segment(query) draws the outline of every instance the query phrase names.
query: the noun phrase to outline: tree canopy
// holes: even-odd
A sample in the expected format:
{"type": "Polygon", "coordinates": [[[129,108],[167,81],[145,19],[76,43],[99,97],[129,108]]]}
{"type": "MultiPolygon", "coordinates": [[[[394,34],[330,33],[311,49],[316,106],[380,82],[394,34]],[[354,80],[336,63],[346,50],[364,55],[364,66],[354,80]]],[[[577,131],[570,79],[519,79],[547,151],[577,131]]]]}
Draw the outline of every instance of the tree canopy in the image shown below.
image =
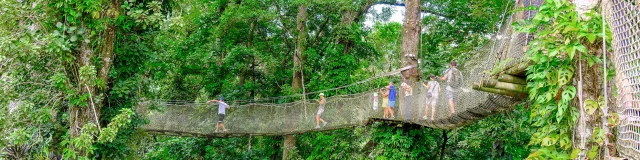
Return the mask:
{"type": "MultiPolygon", "coordinates": [[[[394,1],[354,0],[330,0],[318,1],[296,0],[109,0],[21,0],[15,1],[1,0],[0,6],[0,52],[0,136],[0,151],[7,159],[11,156],[41,159],[273,159],[281,157],[282,137],[251,137],[218,139],[162,136],[151,135],[136,129],[146,122],[133,112],[139,101],[149,99],[188,100],[207,100],[222,97],[230,101],[289,95],[304,92],[293,85],[299,72],[306,92],[317,91],[353,83],[401,67],[402,37],[402,23],[385,22],[394,11],[387,7],[401,5],[394,1]],[[383,5],[382,14],[374,14],[375,24],[370,28],[364,27],[365,14],[375,12],[373,5],[383,5]]],[[[520,106],[515,112],[489,118],[464,128],[448,131],[434,129],[387,126],[380,124],[364,127],[298,135],[294,158],[317,159],[431,159],[439,158],[462,159],[525,158],[530,151],[527,141],[533,132],[523,122],[528,121],[528,111],[520,106]]],[[[470,1],[466,0],[420,1],[421,18],[418,51],[420,75],[440,74],[451,60],[463,63],[497,31],[505,17],[514,6],[510,0],[470,1]]],[[[351,88],[327,95],[357,93],[365,88],[351,88]]],[[[282,98],[271,103],[282,103],[299,100],[295,98],[282,98]]]]}

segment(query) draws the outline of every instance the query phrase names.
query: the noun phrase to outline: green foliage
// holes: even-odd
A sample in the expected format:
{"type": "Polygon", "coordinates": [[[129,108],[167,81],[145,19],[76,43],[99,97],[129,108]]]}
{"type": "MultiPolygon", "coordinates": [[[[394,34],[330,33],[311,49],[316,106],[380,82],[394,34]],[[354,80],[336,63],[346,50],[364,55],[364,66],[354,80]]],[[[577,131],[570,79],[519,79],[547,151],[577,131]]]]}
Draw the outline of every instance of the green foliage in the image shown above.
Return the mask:
{"type": "MultiPolygon", "coordinates": [[[[136,0],[114,1],[91,0],[55,0],[51,1],[0,1],[0,36],[0,115],[0,129],[2,152],[19,150],[34,159],[62,157],[70,159],[265,159],[281,157],[280,145],[283,140],[279,137],[264,137],[213,139],[152,136],[137,130],[145,122],[134,114],[134,108],[143,98],[150,99],[205,100],[222,95],[230,101],[295,94],[291,86],[294,68],[291,60],[296,41],[295,22],[298,4],[308,4],[308,12],[306,49],[303,55],[303,70],[307,92],[322,90],[353,83],[400,67],[401,41],[402,27],[400,23],[377,24],[370,30],[362,26],[363,13],[356,13],[354,23],[343,23],[345,12],[361,9],[368,1],[331,0],[327,1],[267,1],[255,0],[233,1],[226,0],[206,1],[199,0],[177,1],[136,0]],[[77,137],[71,136],[70,109],[90,109],[92,103],[97,108],[101,130],[92,121],[85,124],[77,137]],[[105,50],[113,50],[115,55],[105,80],[100,78],[105,50]],[[114,46],[107,49],[107,27],[115,28],[114,46]],[[87,65],[81,64],[79,54],[87,50],[91,50],[87,65]]],[[[441,131],[421,128],[400,128],[379,124],[374,126],[320,133],[307,133],[298,136],[298,146],[295,150],[298,158],[317,159],[433,159],[438,157],[441,131]],[[367,142],[374,142],[367,148],[367,142]]],[[[420,58],[424,72],[438,74],[451,59],[463,62],[474,54],[475,48],[486,41],[486,35],[493,30],[505,6],[502,1],[473,2],[457,0],[449,2],[430,1],[426,9],[447,16],[442,18],[433,13],[424,17],[423,23],[426,28],[421,39],[420,58]]],[[[489,158],[485,153],[493,144],[483,142],[483,138],[494,141],[503,135],[506,151],[514,157],[521,158],[524,148],[515,141],[527,136],[527,132],[508,130],[500,132],[498,128],[509,128],[500,123],[501,117],[448,134],[454,137],[470,137],[450,139],[445,158],[457,159],[468,157],[489,158]],[[473,133],[481,128],[490,128],[481,130],[480,134],[473,133]],[[488,133],[491,137],[480,137],[488,133]]],[[[357,93],[386,84],[387,78],[375,82],[350,87],[326,95],[357,93]]],[[[282,103],[300,99],[296,97],[270,102],[282,103]]],[[[314,99],[315,95],[306,98],[314,99]]]]}
{"type": "Polygon", "coordinates": [[[455,132],[455,140],[458,141],[455,146],[452,157],[461,157],[473,159],[525,159],[529,153],[529,147],[526,140],[530,139],[534,130],[531,129],[527,123],[530,119],[526,115],[530,114],[530,111],[522,105],[518,105],[514,110],[507,113],[497,115],[481,120],[474,124],[460,129],[455,132]]]}
{"type": "Polygon", "coordinates": [[[134,113],[131,109],[125,108],[123,109],[122,109],[120,114],[113,118],[111,122],[106,128],[102,129],[101,133],[98,139],[99,142],[103,143],[107,142],[111,142],[115,139],[119,129],[120,129],[131,123],[131,116],[135,114],[134,113]]]}
{"type": "MultiPolygon", "coordinates": [[[[504,12],[508,12],[507,3],[512,3],[514,2],[496,0],[480,1],[423,1],[426,10],[435,11],[447,17],[442,17],[436,14],[429,14],[422,17],[423,27],[426,28],[421,36],[421,42],[419,54],[421,71],[427,75],[432,74],[439,75],[448,67],[448,63],[452,61],[456,61],[460,64],[464,64],[469,58],[476,54],[475,50],[487,41],[487,35],[493,32],[497,31],[499,23],[504,12]]],[[[513,6],[513,4],[508,5],[513,6]]]]}
{"type": "MultiPolygon", "coordinates": [[[[594,54],[588,51],[586,46],[601,43],[596,41],[596,37],[602,38],[603,29],[601,16],[593,11],[587,14],[590,18],[581,20],[573,5],[565,1],[547,0],[538,10],[537,14],[531,20],[522,22],[514,26],[519,31],[531,33],[535,33],[535,39],[529,43],[527,54],[534,64],[527,69],[527,75],[529,94],[529,101],[531,105],[530,123],[537,129],[531,138],[529,145],[536,146],[528,158],[533,159],[546,159],[550,158],[563,159],[571,159],[578,155],[571,154],[572,142],[571,138],[574,125],[578,117],[578,110],[572,103],[576,95],[576,87],[571,83],[574,75],[576,61],[588,61],[590,66],[597,62],[602,62],[594,54]]],[[[587,100],[587,113],[593,113],[598,106],[587,100]]]]}

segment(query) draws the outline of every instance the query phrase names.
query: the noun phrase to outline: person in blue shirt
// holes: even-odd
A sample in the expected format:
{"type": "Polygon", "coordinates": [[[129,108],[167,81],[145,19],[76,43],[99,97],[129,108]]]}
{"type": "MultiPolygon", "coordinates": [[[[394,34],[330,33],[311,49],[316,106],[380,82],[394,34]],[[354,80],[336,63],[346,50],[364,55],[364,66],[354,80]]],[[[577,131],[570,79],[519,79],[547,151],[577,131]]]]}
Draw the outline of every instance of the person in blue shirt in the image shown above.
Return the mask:
{"type": "Polygon", "coordinates": [[[390,112],[391,118],[391,119],[395,119],[394,110],[392,109],[394,109],[397,98],[397,92],[395,87],[393,84],[393,82],[389,82],[389,85],[385,88],[387,88],[388,96],[388,107],[385,108],[384,115],[388,115],[390,112]]]}

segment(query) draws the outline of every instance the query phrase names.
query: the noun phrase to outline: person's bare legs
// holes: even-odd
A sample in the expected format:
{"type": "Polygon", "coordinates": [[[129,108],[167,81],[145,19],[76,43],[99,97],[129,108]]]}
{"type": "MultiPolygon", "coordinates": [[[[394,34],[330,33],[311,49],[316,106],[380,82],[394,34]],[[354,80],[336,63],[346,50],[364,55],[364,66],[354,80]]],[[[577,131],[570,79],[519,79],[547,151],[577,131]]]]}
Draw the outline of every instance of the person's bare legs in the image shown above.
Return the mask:
{"type": "Polygon", "coordinates": [[[388,118],[388,111],[389,107],[388,106],[384,108],[384,111],[383,118],[388,118]]]}
{"type": "Polygon", "coordinates": [[[434,120],[434,116],[436,104],[434,104],[436,103],[432,104],[431,120],[434,120]]]}
{"type": "Polygon", "coordinates": [[[218,122],[217,123],[215,132],[218,132],[219,130],[220,124],[222,123],[218,122]]]}
{"type": "Polygon", "coordinates": [[[425,106],[425,112],[424,117],[428,117],[427,116],[429,113],[429,106],[430,106],[428,102],[425,106]]]}
{"type": "Polygon", "coordinates": [[[455,104],[453,99],[449,99],[450,112],[450,116],[452,116],[455,112],[455,104]]]}
{"type": "Polygon", "coordinates": [[[320,115],[316,114],[316,126],[319,126],[319,124],[321,120],[320,115]]]}
{"type": "Polygon", "coordinates": [[[389,110],[392,118],[394,118],[395,117],[393,108],[389,107],[389,110]]]}
{"type": "Polygon", "coordinates": [[[221,127],[223,130],[223,132],[227,132],[227,130],[222,122],[221,124],[220,122],[221,127]]]}

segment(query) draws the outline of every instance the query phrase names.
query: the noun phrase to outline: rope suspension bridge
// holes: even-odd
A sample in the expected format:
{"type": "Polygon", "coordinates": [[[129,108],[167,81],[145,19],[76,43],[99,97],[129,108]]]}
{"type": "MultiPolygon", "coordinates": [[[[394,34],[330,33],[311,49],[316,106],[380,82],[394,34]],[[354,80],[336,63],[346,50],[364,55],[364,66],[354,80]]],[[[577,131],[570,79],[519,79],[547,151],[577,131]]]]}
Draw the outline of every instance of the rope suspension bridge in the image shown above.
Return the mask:
{"type": "MultiPolygon", "coordinates": [[[[452,129],[472,123],[491,115],[512,110],[514,106],[522,102],[527,97],[526,84],[526,69],[530,64],[525,57],[526,45],[533,39],[533,35],[515,32],[510,24],[519,20],[533,18],[536,11],[527,10],[505,16],[498,32],[483,46],[476,49],[474,56],[457,68],[462,72],[463,85],[455,97],[455,113],[450,115],[448,100],[445,93],[446,82],[440,81],[441,92],[438,97],[434,120],[422,118],[425,114],[427,89],[418,83],[409,85],[413,88],[412,103],[408,106],[403,91],[398,85],[398,98],[399,104],[395,104],[396,119],[383,119],[383,109],[380,103],[382,96],[378,97],[380,101],[374,101],[378,88],[370,87],[370,90],[357,94],[343,95],[331,94],[335,91],[355,86],[369,86],[388,77],[397,76],[402,71],[415,66],[409,66],[352,84],[327,90],[289,96],[265,98],[247,101],[236,101],[227,103],[231,106],[225,117],[224,124],[229,130],[223,133],[213,131],[216,127],[218,106],[207,104],[205,100],[182,101],[160,100],[142,100],[138,106],[136,111],[150,122],[141,129],[153,134],[206,137],[250,136],[267,135],[286,135],[299,133],[324,131],[366,125],[378,121],[416,125],[444,129],[452,129]],[[311,95],[312,97],[323,92],[327,95],[327,100],[322,118],[329,122],[325,127],[315,128],[315,115],[319,107],[318,103],[301,97],[311,95]],[[304,100],[286,103],[272,103],[273,100],[297,97],[304,100]]],[[[640,9],[637,4],[623,0],[611,0],[604,3],[606,19],[613,33],[613,45],[612,61],[617,69],[615,82],[618,94],[615,110],[621,115],[621,122],[616,133],[619,151],[624,157],[640,157],[640,9]]],[[[544,0],[521,0],[517,6],[540,6],[544,0]]]]}

